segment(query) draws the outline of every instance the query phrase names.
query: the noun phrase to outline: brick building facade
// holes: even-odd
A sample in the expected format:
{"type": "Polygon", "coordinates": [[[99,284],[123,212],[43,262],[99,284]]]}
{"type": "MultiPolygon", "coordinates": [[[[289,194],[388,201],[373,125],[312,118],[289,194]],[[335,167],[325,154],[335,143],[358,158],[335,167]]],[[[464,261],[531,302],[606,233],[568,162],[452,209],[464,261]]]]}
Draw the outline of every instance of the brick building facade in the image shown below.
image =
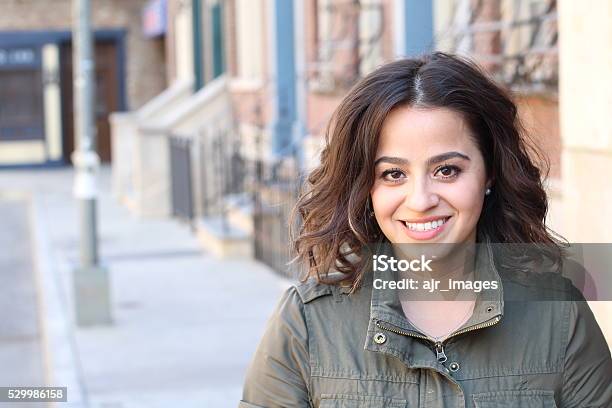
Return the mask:
{"type": "MultiPolygon", "coordinates": [[[[0,17],[0,50],[6,56],[4,65],[0,60],[0,72],[5,84],[0,91],[0,98],[9,98],[20,103],[0,117],[0,165],[20,165],[66,163],[75,144],[72,129],[72,56],[72,0],[57,0],[50,2],[31,0],[7,0],[2,2],[0,17]],[[30,58],[29,62],[16,59],[20,55],[30,58]],[[19,116],[27,118],[24,123],[17,121],[19,116]],[[9,86],[21,82],[29,86],[9,86]],[[30,111],[28,106],[40,106],[30,111]],[[28,120],[36,125],[28,125],[28,120]]],[[[94,32],[97,87],[96,104],[99,155],[105,160],[110,160],[110,130],[107,116],[114,111],[137,109],[164,89],[166,85],[165,46],[164,37],[148,38],[143,33],[143,9],[149,0],[93,0],[91,6],[94,32]]]]}

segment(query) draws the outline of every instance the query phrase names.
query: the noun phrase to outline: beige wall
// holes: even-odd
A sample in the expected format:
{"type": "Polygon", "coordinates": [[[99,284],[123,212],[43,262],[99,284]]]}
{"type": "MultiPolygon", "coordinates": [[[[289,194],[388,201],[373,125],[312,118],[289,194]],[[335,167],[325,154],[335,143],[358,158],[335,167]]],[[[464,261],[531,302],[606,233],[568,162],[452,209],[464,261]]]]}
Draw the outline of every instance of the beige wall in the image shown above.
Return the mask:
{"type": "Polygon", "coordinates": [[[26,163],[39,164],[44,163],[47,159],[45,142],[41,140],[28,140],[26,141],[2,141],[0,144],[0,165],[12,165],[26,163]]]}
{"type": "Polygon", "coordinates": [[[272,28],[268,22],[273,4],[270,0],[233,0],[229,2],[235,21],[230,21],[229,34],[229,70],[231,77],[229,86],[235,118],[239,124],[236,129],[241,133],[244,141],[243,152],[248,156],[254,154],[254,148],[253,142],[256,132],[259,136],[263,146],[268,143],[264,126],[270,122],[272,115],[272,109],[271,100],[274,90],[272,86],[272,75],[269,71],[269,42],[272,28]]]}
{"type": "Polygon", "coordinates": [[[263,82],[264,70],[264,58],[263,50],[265,35],[264,25],[265,9],[265,2],[262,0],[235,0],[236,31],[237,79],[260,86],[263,82]]]}
{"type": "MultiPolygon", "coordinates": [[[[565,231],[571,242],[612,242],[612,184],[608,175],[612,165],[612,123],[609,116],[612,111],[612,23],[612,3],[607,0],[592,0],[587,4],[571,0],[561,0],[559,4],[560,76],[560,106],[561,132],[563,143],[562,162],[565,231]]],[[[612,346],[612,302],[589,302],[607,336],[608,344],[612,346]]]]}
{"type": "Polygon", "coordinates": [[[176,79],[181,80],[189,80],[193,78],[194,74],[193,36],[193,22],[191,1],[182,1],[179,8],[174,12],[177,13],[173,16],[174,32],[174,55],[176,79]]]}
{"type": "Polygon", "coordinates": [[[612,242],[612,208],[609,204],[612,199],[612,185],[607,174],[612,165],[612,123],[609,116],[612,111],[612,18],[612,4],[607,0],[592,0],[587,8],[580,2],[564,0],[559,3],[560,25],[560,112],[563,143],[563,175],[566,200],[566,216],[568,223],[568,233],[573,240],[585,242],[612,242]]]}
{"type": "Polygon", "coordinates": [[[180,9],[182,0],[167,0],[167,30],[165,38],[165,60],[166,82],[169,87],[177,79],[176,56],[175,52],[176,46],[175,47],[176,38],[176,26],[175,17],[180,9]]]}

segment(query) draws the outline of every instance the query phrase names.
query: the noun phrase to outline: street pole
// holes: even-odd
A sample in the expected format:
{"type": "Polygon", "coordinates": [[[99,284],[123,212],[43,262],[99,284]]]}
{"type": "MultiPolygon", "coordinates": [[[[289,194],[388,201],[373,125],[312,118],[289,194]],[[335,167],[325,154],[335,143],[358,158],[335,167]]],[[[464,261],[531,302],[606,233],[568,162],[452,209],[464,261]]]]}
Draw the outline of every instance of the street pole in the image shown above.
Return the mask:
{"type": "Polygon", "coordinates": [[[73,0],[73,48],[74,124],[76,143],[76,149],[71,156],[75,169],[75,176],[73,192],[79,203],[80,221],[80,264],[75,268],[73,276],[75,300],[75,312],[77,324],[83,326],[111,323],[108,271],[99,264],[97,243],[96,207],[97,187],[96,178],[100,161],[96,151],[96,131],[94,119],[94,79],[95,67],[92,50],[93,46],[92,36],[90,0],[73,0]]]}

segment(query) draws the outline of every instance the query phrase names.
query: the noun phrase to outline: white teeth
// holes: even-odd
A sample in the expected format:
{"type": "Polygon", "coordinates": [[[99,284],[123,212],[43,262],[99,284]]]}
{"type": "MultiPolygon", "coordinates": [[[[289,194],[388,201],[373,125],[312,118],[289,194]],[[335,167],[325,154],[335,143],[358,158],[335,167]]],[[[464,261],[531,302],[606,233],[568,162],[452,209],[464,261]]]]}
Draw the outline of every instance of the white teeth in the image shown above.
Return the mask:
{"type": "Polygon", "coordinates": [[[435,229],[439,227],[445,223],[445,219],[441,219],[430,222],[424,223],[411,223],[405,222],[405,224],[410,230],[419,231],[427,231],[435,229]]]}

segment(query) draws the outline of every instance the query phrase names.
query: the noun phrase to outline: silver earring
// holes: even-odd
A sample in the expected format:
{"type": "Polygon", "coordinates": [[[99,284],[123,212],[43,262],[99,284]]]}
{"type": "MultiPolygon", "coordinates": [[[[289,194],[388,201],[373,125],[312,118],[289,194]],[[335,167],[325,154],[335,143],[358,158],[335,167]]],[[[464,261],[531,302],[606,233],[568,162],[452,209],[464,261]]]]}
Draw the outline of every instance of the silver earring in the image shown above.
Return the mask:
{"type": "Polygon", "coordinates": [[[490,187],[489,189],[488,187],[486,191],[485,190],[485,195],[490,195],[491,191],[490,187]]]}

